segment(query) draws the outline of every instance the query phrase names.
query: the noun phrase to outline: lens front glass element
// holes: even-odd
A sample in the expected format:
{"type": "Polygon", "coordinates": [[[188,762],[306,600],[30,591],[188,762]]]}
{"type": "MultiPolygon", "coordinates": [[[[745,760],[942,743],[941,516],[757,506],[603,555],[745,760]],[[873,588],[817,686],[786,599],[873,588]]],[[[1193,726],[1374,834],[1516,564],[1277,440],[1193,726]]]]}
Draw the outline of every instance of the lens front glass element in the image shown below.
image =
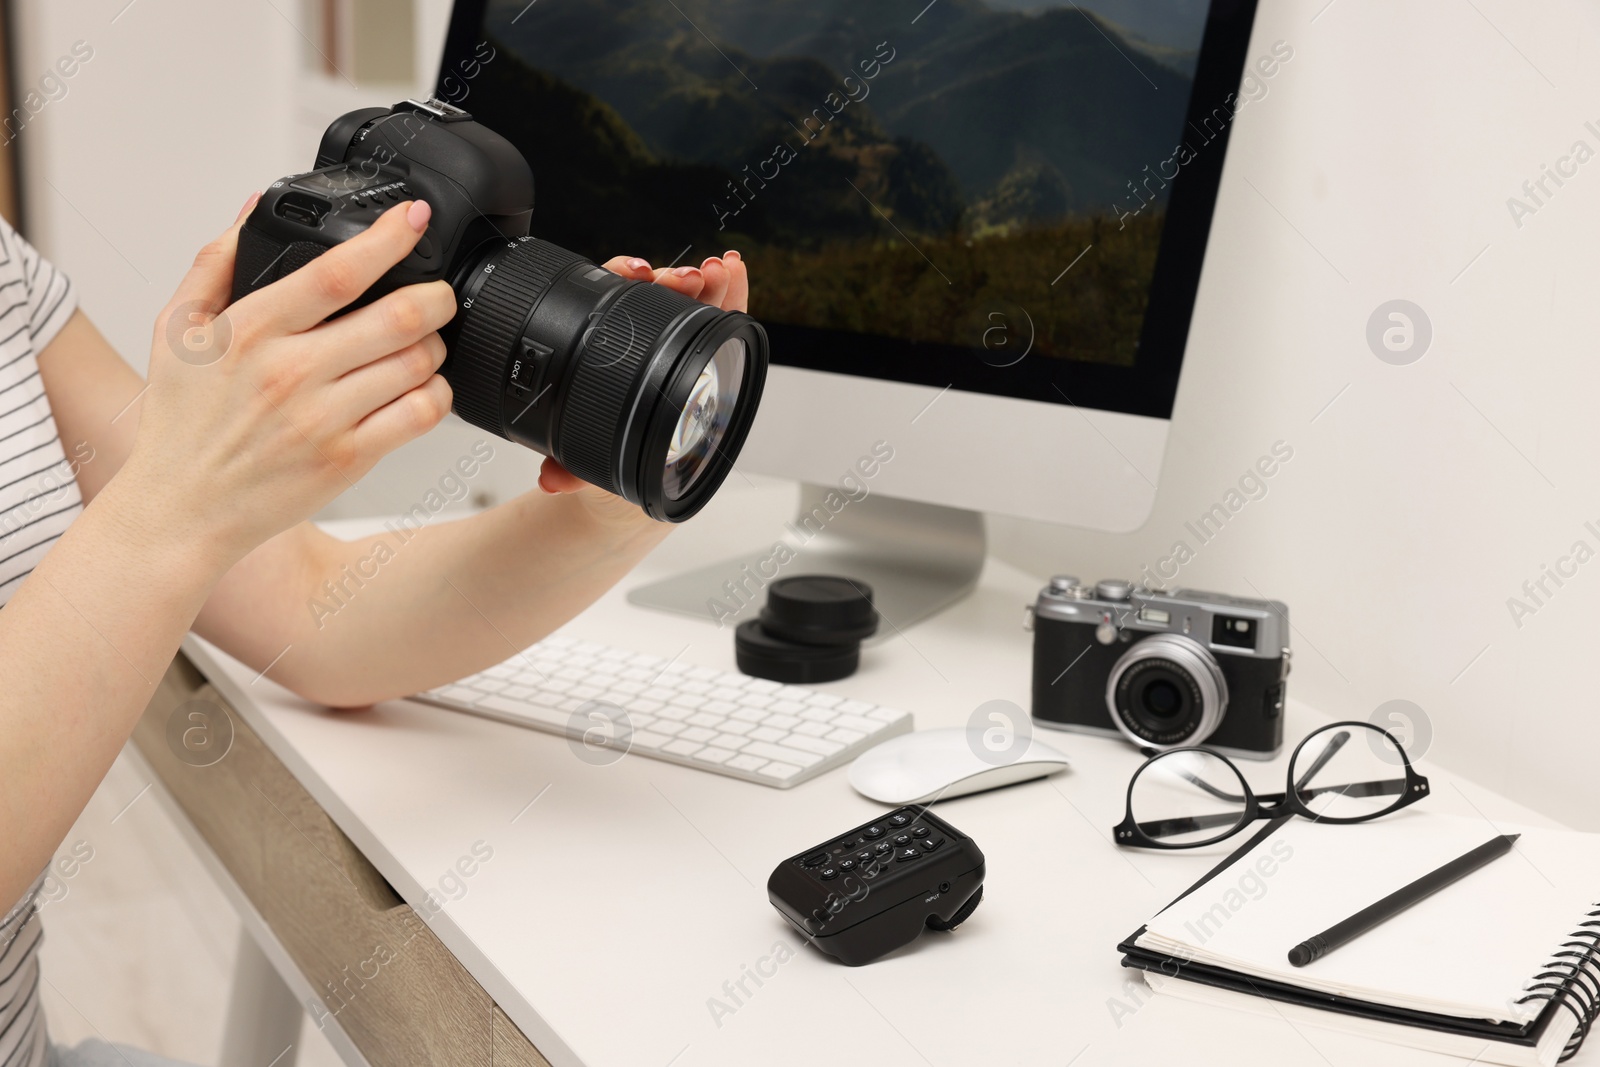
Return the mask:
{"type": "Polygon", "coordinates": [[[1388,811],[1403,800],[1406,786],[1405,762],[1399,747],[1383,730],[1371,725],[1342,724],[1323,728],[1306,739],[1295,756],[1289,773],[1300,799],[1318,818],[1335,820],[1366,818],[1388,811]]]}
{"type": "Polygon", "coordinates": [[[1195,749],[1178,749],[1152,759],[1139,771],[1130,791],[1130,811],[1144,834],[1160,844],[1188,847],[1209,843],[1231,834],[1244,819],[1246,809],[1245,784],[1231,764],[1211,752],[1195,749]]]}
{"type": "Polygon", "coordinates": [[[722,442],[732,418],[745,373],[746,342],[736,337],[724,341],[709,360],[691,389],[688,399],[675,427],[667,449],[664,488],[668,500],[678,500],[688,492],[711,465],[710,460],[722,442]]]}

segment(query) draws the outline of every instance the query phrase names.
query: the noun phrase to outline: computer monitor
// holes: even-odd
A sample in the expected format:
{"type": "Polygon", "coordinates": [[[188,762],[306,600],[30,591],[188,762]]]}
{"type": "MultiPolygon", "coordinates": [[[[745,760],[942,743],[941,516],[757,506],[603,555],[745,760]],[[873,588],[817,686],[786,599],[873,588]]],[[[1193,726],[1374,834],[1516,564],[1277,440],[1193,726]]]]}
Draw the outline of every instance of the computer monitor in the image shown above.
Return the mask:
{"type": "Polygon", "coordinates": [[[656,265],[691,264],[734,247],[744,255],[753,279],[750,310],[770,332],[774,364],[740,467],[804,482],[800,513],[779,544],[630,594],[636,601],[727,621],[761,600],[760,588],[780,573],[845,572],[873,583],[886,620],[901,628],[965,593],[983,563],[983,511],[1122,532],[1141,526],[1152,507],[1232,118],[1239,104],[1255,0],[460,0],[456,3],[436,91],[518,145],[534,170],[536,193],[533,233],[601,261],[617,254],[642,255],[656,265]]]}

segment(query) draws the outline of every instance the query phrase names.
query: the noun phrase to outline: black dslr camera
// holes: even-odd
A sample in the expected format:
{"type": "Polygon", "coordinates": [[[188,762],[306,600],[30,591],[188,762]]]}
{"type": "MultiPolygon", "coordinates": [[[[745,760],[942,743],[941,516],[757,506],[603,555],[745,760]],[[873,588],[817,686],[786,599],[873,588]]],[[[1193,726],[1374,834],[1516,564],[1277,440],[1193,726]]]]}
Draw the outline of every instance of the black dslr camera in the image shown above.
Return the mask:
{"type": "Polygon", "coordinates": [[[1281,603],[1189,590],[1151,591],[1122,580],[1107,580],[1090,587],[1066,576],[1052,578],[1029,613],[1034,634],[1032,716],[1039,725],[1102,734],[1120,734],[1142,748],[1158,749],[1204,744],[1227,754],[1262,759],[1274,757],[1282,747],[1284,701],[1291,656],[1286,606],[1281,603]]]}
{"type": "Polygon", "coordinates": [[[695,514],[722,484],[744,442],[759,402],[769,358],[766,333],[749,315],[712,308],[660,286],[621,278],[576,254],[528,235],[533,203],[532,169],[516,147],[456,107],[433,99],[353,111],[330,124],[322,139],[313,170],[274,181],[241,229],[232,295],[234,300],[299,268],[329,248],[364,231],[394,202],[422,198],[434,209],[429,228],[413,251],[350,307],[358,307],[407,284],[444,279],[454,287],[460,310],[442,333],[450,353],[441,371],[454,390],[454,412],[482,429],[549,455],[578,477],[637,504],[658,521],[679,522],[695,514]]]}

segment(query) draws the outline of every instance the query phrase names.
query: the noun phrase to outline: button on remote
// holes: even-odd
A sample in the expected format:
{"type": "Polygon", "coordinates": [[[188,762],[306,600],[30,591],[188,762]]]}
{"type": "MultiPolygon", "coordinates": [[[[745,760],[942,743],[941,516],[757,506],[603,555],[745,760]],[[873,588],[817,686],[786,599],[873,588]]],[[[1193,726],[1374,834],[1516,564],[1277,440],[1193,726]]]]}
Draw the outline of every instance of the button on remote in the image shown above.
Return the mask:
{"type": "Polygon", "coordinates": [[[887,842],[879,842],[874,848],[874,852],[878,855],[886,855],[893,851],[893,846],[887,842]]]}
{"type": "Polygon", "coordinates": [[[890,816],[887,821],[896,827],[901,827],[907,825],[911,820],[911,816],[904,813],[897,813],[890,816]]]}
{"type": "Polygon", "coordinates": [[[911,835],[902,833],[893,838],[893,843],[898,847],[903,847],[910,844],[912,840],[911,835]]]}
{"type": "Polygon", "coordinates": [[[912,831],[912,835],[919,838],[927,836],[930,832],[928,826],[917,826],[912,831]]]}
{"type": "Polygon", "coordinates": [[[852,859],[842,859],[837,865],[838,869],[843,872],[848,872],[854,870],[857,865],[856,861],[852,859]]]}
{"type": "Polygon", "coordinates": [[[908,862],[916,860],[922,857],[925,854],[914,847],[909,847],[897,850],[896,855],[897,862],[908,862]]]}
{"type": "Polygon", "coordinates": [[[823,880],[831,880],[838,877],[840,873],[839,867],[834,866],[823,867],[818,873],[823,880]]]}
{"type": "Polygon", "coordinates": [[[804,867],[813,868],[819,866],[826,862],[829,858],[829,854],[825,850],[807,857],[803,862],[804,867]]]}
{"type": "Polygon", "coordinates": [[[883,827],[877,825],[873,825],[866,828],[865,835],[868,839],[875,839],[883,837],[886,832],[883,827]]]}
{"type": "Polygon", "coordinates": [[[935,850],[943,844],[944,838],[940,835],[933,835],[922,840],[920,843],[923,849],[930,852],[935,850]]]}

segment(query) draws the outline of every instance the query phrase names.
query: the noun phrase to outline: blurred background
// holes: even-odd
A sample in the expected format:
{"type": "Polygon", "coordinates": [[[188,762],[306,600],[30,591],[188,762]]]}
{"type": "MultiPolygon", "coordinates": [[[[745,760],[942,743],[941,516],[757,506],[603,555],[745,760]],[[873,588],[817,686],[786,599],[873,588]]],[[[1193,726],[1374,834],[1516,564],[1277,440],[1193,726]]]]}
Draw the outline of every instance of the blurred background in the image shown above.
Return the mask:
{"type": "MultiPolygon", "coordinates": [[[[1397,699],[1419,708],[1403,727],[1427,758],[1582,829],[1600,829],[1593,761],[1600,747],[1594,670],[1600,588],[1600,476],[1595,294],[1600,287],[1600,162],[1588,160],[1533,201],[1524,189],[1582,143],[1600,153],[1600,12],[1582,0],[1263,0],[1252,58],[1285,41],[1294,54],[1237,118],[1154,514],[1140,531],[1120,536],[993,518],[991,550],[1033,574],[1144,578],[1286,601],[1295,627],[1291,697],[1337,717],[1366,720],[1397,699]],[[1400,367],[1378,358],[1368,341],[1369,319],[1390,300],[1414,302],[1432,327],[1421,359],[1400,367]],[[1241,481],[1276,446],[1292,453],[1267,480],[1241,481]],[[1228,518],[1205,538],[1194,531],[1219,502],[1228,518]]],[[[425,93],[433,83],[449,10],[443,0],[82,0],[68,5],[16,0],[5,13],[11,123],[6,127],[0,209],[77,282],[82,307],[137,368],[145,365],[152,321],[200,246],[231,221],[247,194],[309,163],[326,122],[346,110],[425,93]],[[62,56],[80,58],[70,79],[57,73],[62,56]]],[[[46,997],[58,1039],[104,1034],[203,1062],[218,1043],[235,922],[131,767],[119,766],[79,825],[96,854],[47,912],[46,997]]],[[[400,510],[475,437],[454,422],[388,460],[328,514],[343,516],[400,510]]],[[[530,489],[538,457],[506,447],[460,506],[481,506],[530,489]]],[[[308,1026],[306,1063],[333,1062],[308,1026]]],[[[1072,456],[1016,455],[1016,464],[1072,463],[1072,456]]],[[[754,263],[755,285],[781,287],[784,279],[754,263]]],[[[563,205],[542,199],[534,220],[559,215],[563,205]]],[[[716,504],[694,521],[717,523],[716,504]]]]}

